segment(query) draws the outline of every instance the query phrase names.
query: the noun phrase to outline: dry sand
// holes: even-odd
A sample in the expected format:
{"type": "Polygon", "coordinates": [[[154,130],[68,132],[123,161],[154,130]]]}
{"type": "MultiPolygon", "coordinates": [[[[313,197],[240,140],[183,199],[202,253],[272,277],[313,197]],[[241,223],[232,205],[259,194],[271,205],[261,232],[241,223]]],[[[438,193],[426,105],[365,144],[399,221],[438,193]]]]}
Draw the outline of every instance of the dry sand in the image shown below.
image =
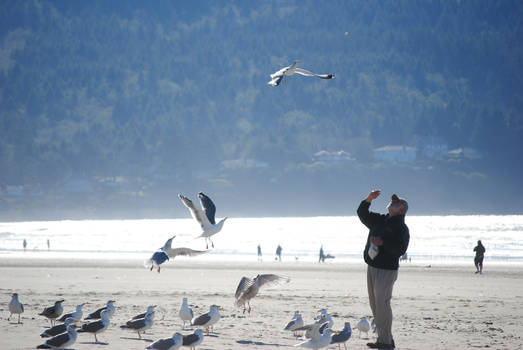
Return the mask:
{"type": "MultiPolygon", "coordinates": [[[[206,312],[211,304],[223,306],[222,317],[215,327],[215,332],[206,337],[198,349],[274,349],[289,348],[300,342],[289,333],[282,330],[296,310],[300,310],[306,323],[311,322],[319,308],[327,308],[334,318],[334,329],[341,329],[346,320],[354,326],[362,316],[369,315],[364,264],[327,264],[266,262],[262,263],[201,263],[194,259],[167,263],[160,274],[143,269],[140,261],[124,261],[25,259],[8,259],[4,257],[0,259],[1,322],[0,349],[32,349],[43,342],[39,335],[50,323],[37,314],[59,298],[63,298],[65,312],[73,311],[76,304],[85,302],[84,315],[105,304],[108,299],[116,300],[117,309],[106,332],[99,335],[99,340],[108,344],[93,344],[94,338],[89,334],[80,334],[72,349],[143,349],[157,339],[171,336],[176,330],[188,335],[190,329],[182,330],[178,312],[183,296],[187,297],[196,315],[206,312]],[[290,276],[291,282],[278,287],[264,290],[252,301],[252,314],[246,315],[233,307],[235,289],[242,276],[254,277],[257,273],[274,273],[290,276]],[[129,317],[145,311],[147,305],[158,305],[154,326],[144,335],[145,340],[138,340],[136,334],[119,328],[129,317]],[[6,320],[9,314],[7,307],[12,292],[18,292],[25,307],[21,325],[6,320]]],[[[453,266],[432,264],[432,267],[407,263],[401,266],[392,301],[394,315],[393,332],[397,349],[523,349],[523,271],[521,265],[488,265],[487,261],[484,275],[475,275],[473,266],[453,266]]],[[[366,349],[366,342],[376,340],[372,333],[359,335],[355,330],[347,345],[349,349],[366,349]]],[[[337,349],[336,345],[327,349],[337,349]]]]}

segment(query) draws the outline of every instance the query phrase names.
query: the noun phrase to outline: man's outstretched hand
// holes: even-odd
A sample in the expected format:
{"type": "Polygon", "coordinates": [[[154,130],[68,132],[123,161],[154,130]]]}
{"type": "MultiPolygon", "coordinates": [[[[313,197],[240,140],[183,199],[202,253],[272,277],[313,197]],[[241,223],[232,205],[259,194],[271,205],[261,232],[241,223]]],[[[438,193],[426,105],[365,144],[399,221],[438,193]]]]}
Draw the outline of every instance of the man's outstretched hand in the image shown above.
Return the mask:
{"type": "Polygon", "coordinates": [[[371,191],[368,196],[365,200],[366,202],[370,203],[375,199],[381,194],[381,190],[380,189],[376,189],[376,190],[371,191]]]}

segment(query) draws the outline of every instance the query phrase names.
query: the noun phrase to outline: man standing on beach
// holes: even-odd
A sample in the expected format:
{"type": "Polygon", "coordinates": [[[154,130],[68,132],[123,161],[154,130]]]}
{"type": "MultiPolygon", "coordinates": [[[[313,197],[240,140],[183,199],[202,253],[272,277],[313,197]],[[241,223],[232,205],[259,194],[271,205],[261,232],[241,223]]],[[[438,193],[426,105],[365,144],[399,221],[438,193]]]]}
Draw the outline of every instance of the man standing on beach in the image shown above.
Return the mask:
{"type": "Polygon", "coordinates": [[[380,214],[369,211],[370,203],[381,194],[381,190],[373,190],[359,205],[357,213],[362,223],[369,228],[369,232],[364,252],[364,259],[368,266],[367,271],[367,283],[370,306],[375,320],[377,336],[377,342],[367,344],[369,348],[386,349],[394,349],[395,346],[391,331],[393,315],[390,303],[394,284],[398,276],[399,259],[406,251],[410,240],[409,230],[404,221],[408,206],[407,201],[393,194],[390,202],[387,206],[388,214],[380,214]]]}
{"type": "Polygon", "coordinates": [[[481,240],[478,240],[477,245],[473,250],[475,253],[474,263],[476,267],[476,274],[478,273],[482,274],[483,264],[484,255],[485,251],[486,251],[484,246],[482,244],[481,240]]]}

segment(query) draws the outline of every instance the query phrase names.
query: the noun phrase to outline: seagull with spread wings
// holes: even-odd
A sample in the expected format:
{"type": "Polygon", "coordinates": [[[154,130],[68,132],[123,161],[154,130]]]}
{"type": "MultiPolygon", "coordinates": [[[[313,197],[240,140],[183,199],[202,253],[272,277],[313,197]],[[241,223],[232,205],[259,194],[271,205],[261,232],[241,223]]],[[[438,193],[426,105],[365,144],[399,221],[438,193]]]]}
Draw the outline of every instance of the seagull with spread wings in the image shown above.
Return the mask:
{"type": "Polygon", "coordinates": [[[299,61],[295,61],[292,65],[285,67],[274,73],[270,75],[271,79],[267,84],[274,86],[278,86],[280,83],[285,81],[285,77],[294,75],[295,74],[300,74],[298,75],[317,77],[323,79],[331,79],[335,78],[335,74],[317,74],[297,67],[299,61]]]}
{"type": "Polygon", "coordinates": [[[247,310],[249,314],[251,311],[250,300],[254,298],[262,287],[266,287],[277,284],[283,281],[288,282],[291,280],[287,277],[285,277],[273,274],[258,274],[255,278],[251,279],[247,277],[242,277],[238,286],[236,290],[235,296],[236,302],[236,306],[239,307],[243,306],[243,313],[247,310]],[[247,303],[248,308],[244,307],[247,303]]]}
{"type": "Polygon", "coordinates": [[[193,250],[193,249],[185,247],[172,247],[172,242],[176,235],[174,235],[165,242],[164,246],[157,250],[150,258],[146,260],[144,265],[152,271],[154,267],[157,267],[157,272],[160,273],[160,265],[169,260],[173,259],[177,256],[194,256],[206,253],[206,251],[193,250]]]}
{"type": "Polygon", "coordinates": [[[198,237],[204,237],[206,242],[206,249],[208,249],[208,245],[207,241],[211,242],[213,249],[214,245],[210,237],[216,233],[220,232],[227,217],[224,218],[217,223],[216,224],[215,218],[216,208],[212,200],[202,192],[199,192],[199,197],[202,208],[197,207],[190,199],[180,194],[179,197],[183,203],[190,211],[194,219],[200,224],[202,231],[201,235],[198,237]]]}

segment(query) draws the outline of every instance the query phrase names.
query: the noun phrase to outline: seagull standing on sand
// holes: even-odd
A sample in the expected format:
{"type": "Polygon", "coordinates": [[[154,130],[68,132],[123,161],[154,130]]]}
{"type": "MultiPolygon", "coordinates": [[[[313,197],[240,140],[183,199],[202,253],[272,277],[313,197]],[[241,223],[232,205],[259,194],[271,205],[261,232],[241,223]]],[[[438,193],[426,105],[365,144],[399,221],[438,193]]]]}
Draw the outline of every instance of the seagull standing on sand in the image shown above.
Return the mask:
{"type": "Polygon", "coordinates": [[[286,326],[284,329],[285,330],[289,331],[293,331],[293,335],[297,337],[297,333],[296,329],[303,327],[304,323],[301,315],[299,311],[295,311],[293,318],[286,326]]]}
{"type": "Polygon", "coordinates": [[[332,336],[331,343],[332,344],[338,344],[339,349],[341,350],[341,345],[340,345],[342,342],[346,350],[347,349],[346,344],[346,343],[350,338],[352,334],[352,330],[349,322],[345,322],[344,327],[343,329],[336,334],[332,336]]]}
{"type": "Polygon", "coordinates": [[[219,311],[224,309],[214,304],[210,306],[210,311],[193,319],[191,323],[192,326],[198,326],[206,328],[207,335],[210,331],[213,331],[214,324],[218,322],[221,316],[219,311]]]}
{"type": "Polygon", "coordinates": [[[88,315],[85,319],[85,320],[94,319],[100,319],[101,317],[101,312],[106,309],[109,311],[109,317],[111,318],[115,311],[115,307],[114,305],[115,301],[113,300],[109,300],[106,305],[105,307],[100,308],[88,315]]]}
{"type": "Polygon", "coordinates": [[[328,322],[324,322],[326,321],[320,319],[311,324],[308,324],[301,327],[295,329],[295,331],[305,331],[305,335],[304,333],[305,338],[310,339],[314,339],[319,338],[322,334],[322,332],[320,332],[320,329],[325,329],[328,324],[328,322]]]}
{"type": "Polygon", "coordinates": [[[359,331],[359,335],[361,339],[361,333],[364,332],[368,335],[368,331],[369,331],[371,327],[369,322],[367,318],[366,317],[362,317],[358,323],[357,322],[356,329],[360,330],[359,331]]]}
{"type": "Polygon", "coordinates": [[[336,333],[332,329],[328,328],[319,337],[313,338],[310,339],[304,342],[294,345],[296,347],[302,347],[317,350],[321,348],[325,347],[329,345],[331,341],[332,335],[336,333]]]}
{"type": "Polygon", "coordinates": [[[39,315],[47,317],[50,321],[52,326],[54,323],[53,321],[61,315],[63,311],[62,302],[64,302],[64,300],[57,300],[54,305],[46,308],[39,315]]]}
{"type": "Polygon", "coordinates": [[[146,260],[145,265],[148,268],[152,271],[155,266],[157,267],[157,272],[160,273],[160,265],[171,258],[173,259],[177,256],[194,256],[206,253],[206,251],[202,251],[194,250],[190,248],[182,247],[172,248],[172,240],[177,236],[175,235],[167,240],[162,248],[161,248],[154,253],[150,259],[146,260]]]}
{"type": "Polygon", "coordinates": [[[69,346],[75,343],[77,337],[77,333],[74,327],[71,323],[67,328],[67,332],[55,336],[49,339],[43,344],[37,346],[37,349],[64,349],[69,346]]]}
{"type": "Polygon", "coordinates": [[[8,307],[10,314],[10,315],[7,320],[9,321],[11,316],[14,314],[18,314],[18,322],[20,325],[20,319],[21,315],[24,311],[24,309],[23,304],[19,301],[18,297],[18,293],[14,293],[13,292],[11,301],[9,303],[8,307]]]}
{"type": "Polygon", "coordinates": [[[75,321],[72,317],[68,317],[63,324],[56,325],[46,330],[39,335],[43,338],[47,338],[55,336],[59,334],[64,333],[67,331],[67,326],[71,325],[75,323],[75,321]]]}
{"type": "Polygon", "coordinates": [[[174,350],[178,349],[182,346],[183,342],[183,336],[181,333],[175,332],[171,338],[166,338],[158,340],[146,348],[148,350],[174,350]]]}
{"type": "Polygon", "coordinates": [[[81,320],[82,319],[83,313],[82,308],[85,303],[83,303],[76,306],[76,310],[74,312],[65,314],[63,315],[62,316],[58,321],[63,322],[68,318],[71,317],[77,322],[81,320]]]}
{"type": "Polygon", "coordinates": [[[121,326],[120,328],[125,329],[129,329],[133,330],[137,332],[140,339],[142,339],[141,336],[140,332],[143,332],[148,329],[153,325],[154,313],[155,312],[148,314],[144,317],[146,318],[138,319],[132,319],[126,322],[126,324],[121,326]]]}
{"type": "Polygon", "coordinates": [[[235,293],[236,304],[237,308],[243,306],[243,313],[247,310],[249,314],[251,311],[250,300],[254,298],[258,293],[260,288],[265,287],[276,284],[282,281],[288,282],[291,280],[287,277],[280,276],[273,274],[259,274],[253,279],[246,277],[242,277],[238,286],[235,293]],[[248,308],[244,307],[247,302],[248,308]]]}
{"type": "Polygon", "coordinates": [[[189,347],[191,350],[196,349],[196,346],[200,344],[203,341],[204,337],[202,330],[198,328],[194,332],[194,333],[184,336],[183,337],[183,346],[189,347]]]}
{"type": "Polygon", "coordinates": [[[148,315],[153,314],[152,316],[154,319],[154,310],[156,306],[157,305],[150,305],[152,306],[148,306],[145,313],[142,313],[137,315],[133,317],[132,318],[131,320],[141,319],[146,317],[148,315]]]}
{"type": "Polygon", "coordinates": [[[270,75],[271,79],[267,84],[274,86],[278,86],[284,80],[286,76],[291,76],[295,74],[299,74],[305,76],[312,76],[317,77],[323,79],[331,79],[336,76],[333,74],[317,74],[297,67],[298,61],[296,61],[290,66],[285,67],[274,73],[270,75]]]}
{"type": "Polygon", "coordinates": [[[82,326],[78,331],[80,333],[84,332],[93,334],[95,339],[95,343],[99,343],[99,342],[96,335],[104,331],[108,328],[110,321],[109,316],[109,312],[108,310],[104,310],[102,311],[101,312],[101,319],[96,321],[84,324],[82,326]]]}
{"type": "Polygon", "coordinates": [[[185,324],[188,320],[189,324],[194,317],[192,309],[189,306],[187,302],[187,297],[184,297],[182,303],[181,307],[179,311],[179,316],[183,322],[183,329],[185,329],[185,324]]]}
{"type": "Polygon", "coordinates": [[[323,309],[318,310],[319,314],[316,318],[318,320],[322,320],[322,324],[324,322],[328,322],[327,328],[332,328],[334,322],[333,318],[329,315],[327,309],[323,308],[323,309]]]}

